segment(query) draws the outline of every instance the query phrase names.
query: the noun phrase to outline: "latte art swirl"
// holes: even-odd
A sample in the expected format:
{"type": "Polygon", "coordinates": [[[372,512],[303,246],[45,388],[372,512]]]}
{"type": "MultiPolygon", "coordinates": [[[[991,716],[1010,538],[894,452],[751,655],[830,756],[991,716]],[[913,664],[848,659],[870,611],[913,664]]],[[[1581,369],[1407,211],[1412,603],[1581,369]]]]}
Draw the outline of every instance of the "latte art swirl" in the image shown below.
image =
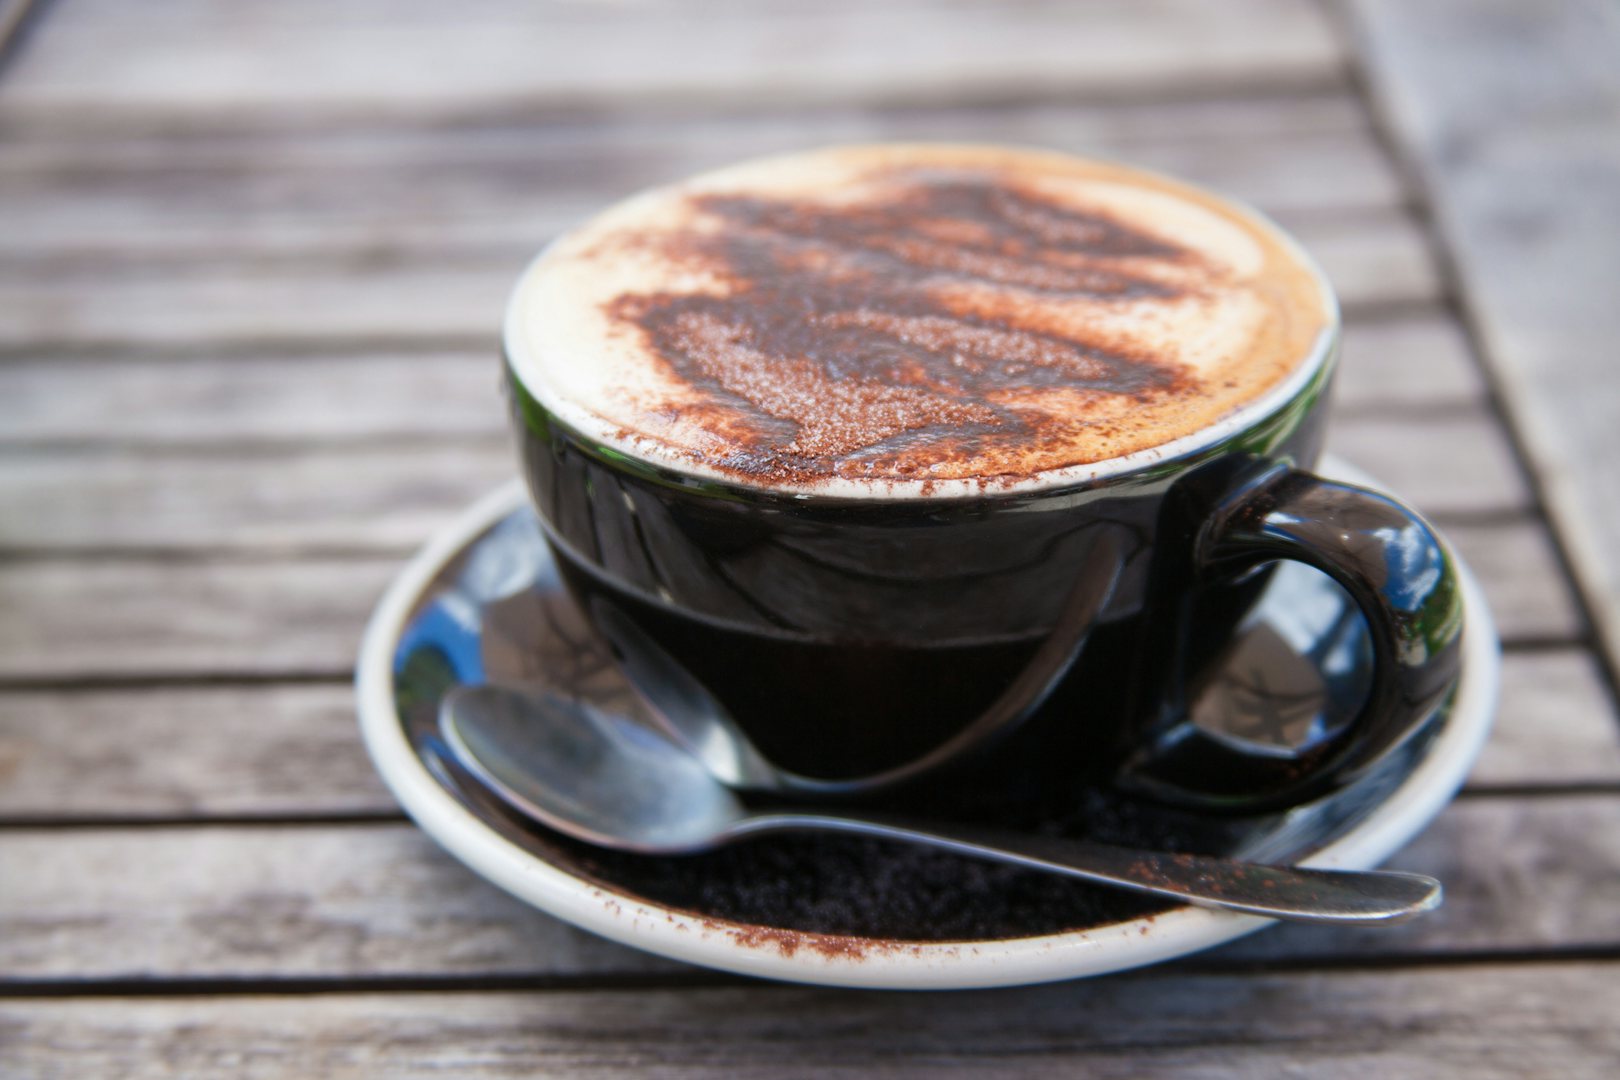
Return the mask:
{"type": "Polygon", "coordinates": [[[1013,487],[1047,473],[1140,452],[1197,431],[1265,393],[1310,359],[1334,316],[1315,271],[1267,224],[1210,196],[1151,175],[1055,155],[951,145],[839,148],[741,166],[642,195],[609,211],[553,246],[527,274],[513,302],[507,343],[517,375],[538,399],[583,433],[664,465],[774,490],[853,494],[933,494],[943,486],[1013,487]]]}

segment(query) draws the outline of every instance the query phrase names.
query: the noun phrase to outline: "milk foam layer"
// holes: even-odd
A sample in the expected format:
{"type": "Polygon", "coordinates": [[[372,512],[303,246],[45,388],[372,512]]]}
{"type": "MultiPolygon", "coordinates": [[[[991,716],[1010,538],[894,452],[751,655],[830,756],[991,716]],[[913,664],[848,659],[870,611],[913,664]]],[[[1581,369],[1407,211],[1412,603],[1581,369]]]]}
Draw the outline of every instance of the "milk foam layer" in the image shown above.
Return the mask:
{"type": "Polygon", "coordinates": [[[560,239],[527,271],[508,311],[507,347],[514,369],[530,393],[568,425],[633,455],[683,471],[772,490],[848,495],[929,495],[1026,486],[1195,437],[1318,364],[1335,321],[1334,302],[1316,270],[1274,226],[1213,196],[1152,174],[1050,153],[948,145],[841,147],[745,164],[632,197],[560,239]]]}

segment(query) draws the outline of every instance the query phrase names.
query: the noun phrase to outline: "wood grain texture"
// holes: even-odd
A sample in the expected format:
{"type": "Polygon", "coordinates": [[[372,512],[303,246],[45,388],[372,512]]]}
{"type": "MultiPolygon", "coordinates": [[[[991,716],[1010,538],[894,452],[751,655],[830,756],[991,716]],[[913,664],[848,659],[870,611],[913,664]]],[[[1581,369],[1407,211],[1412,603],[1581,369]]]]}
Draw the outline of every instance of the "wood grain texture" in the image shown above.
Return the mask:
{"type": "MultiPolygon", "coordinates": [[[[545,976],[667,967],[561,926],[467,871],[408,823],[351,825],[180,827],[81,830],[9,829],[0,832],[0,869],[8,883],[0,898],[0,972],[13,979],[154,979],[217,976],[256,978],[446,975],[545,976]]],[[[1271,955],[1313,959],[1620,947],[1620,796],[1586,795],[1525,800],[1476,798],[1459,801],[1389,866],[1436,875],[1447,884],[1446,906],[1432,916],[1377,931],[1297,927],[1267,931],[1285,940],[1231,946],[1234,957],[1271,955]]]]}
{"type": "MultiPolygon", "coordinates": [[[[509,233],[501,246],[471,251],[409,250],[357,247],[340,252],[272,253],[228,250],[178,261],[0,262],[0,351],[13,355],[80,348],[202,351],[220,346],[289,345],[328,350],[340,344],[454,341],[457,345],[496,351],[505,299],[524,266],[549,237],[538,233],[530,237],[509,233]]],[[[1347,308],[1411,306],[1436,300],[1442,289],[1432,257],[1419,230],[1403,211],[1371,211],[1350,217],[1302,220],[1292,230],[1324,267],[1347,308]]]]}
{"type": "Polygon", "coordinates": [[[83,549],[243,550],[294,553],[333,548],[404,553],[412,549],[471,502],[516,474],[515,452],[504,435],[475,441],[440,444],[416,440],[342,448],[311,447],[268,451],[75,450],[28,453],[0,473],[0,500],[18,511],[0,526],[0,542],[23,548],[61,552],[83,549]]]}
{"type": "Polygon", "coordinates": [[[1362,96],[1340,82],[1320,89],[1242,90],[1089,97],[1062,96],[980,100],[957,94],[932,102],[890,103],[875,99],[806,105],[737,100],[689,105],[656,98],[609,104],[531,105],[442,114],[424,108],[389,114],[283,109],[253,112],[189,110],[183,114],[79,112],[68,114],[39,109],[0,95],[0,124],[11,139],[17,155],[0,166],[0,176],[70,163],[97,163],[116,172],[171,160],[180,168],[227,165],[248,155],[292,170],[367,167],[372,160],[435,165],[432,144],[449,144],[489,164],[510,164],[555,154],[559,162],[591,157],[588,148],[608,145],[610,159],[627,164],[664,154],[689,155],[682,141],[700,146],[737,138],[744,154],[755,138],[769,140],[780,126],[797,127],[809,141],[899,137],[951,138],[999,119],[1004,137],[1021,142],[1045,136],[1156,144],[1336,137],[1367,133],[1372,127],[1362,96]]]}
{"type": "MultiPolygon", "coordinates": [[[[0,979],[51,982],[88,997],[0,1001],[0,1071],[9,1076],[289,1076],[784,1073],[1188,1075],[1601,1075],[1620,1054],[1612,1019],[1620,968],[1609,962],[1493,963],[1540,953],[1612,957],[1620,946],[1620,721],[1510,448],[1500,435],[1407,192],[1343,83],[1344,53],[1315,6],[1282,1],[1119,3],[723,0],[706,6],[699,39],[689,12],[667,6],[476,0],[466,5],[160,0],[137,11],[109,0],[60,3],[0,83],[0,401],[0,680],[0,699],[0,979]],[[1449,903],[1433,917],[1373,935],[1290,926],[1234,944],[1178,971],[1002,994],[906,997],[733,986],[586,935],[516,902],[462,868],[395,812],[357,741],[346,677],[363,621],[406,551],[511,469],[496,385],[495,340],[506,289],[544,239],[631,189],[733,159],[808,144],[898,137],[1029,142],[1134,160],[1216,186],[1273,212],[1326,264],[1352,315],[1333,445],[1437,517],[1481,576],[1510,643],[1501,720],[1466,796],[1395,861],[1445,878],[1449,903]],[[119,980],[307,980],[321,995],[109,998],[119,980]],[[526,979],[556,989],[526,993],[356,994],[341,984],[526,979]],[[197,824],[133,825],[144,815],[197,824]]],[[[1569,251],[1571,226],[1521,219],[1467,190],[1439,214],[1492,363],[1573,340],[1584,309],[1549,329],[1516,313],[1539,294],[1515,274],[1569,251]],[[1520,291],[1483,320],[1480,299],[1504,280],[1520,291]]],[[[1424,180],[1490,186],[1530,152],[1610,176],[1611,155],[1578,147],[1590,118],[1549,107],[1513,146],[1423,118],[1424,180]]],[[[1421,40],[1435,4],[1411,14],[1364,3],[1421,40]]],[[[1514,207],[1548,208],[1526,178],[1505,186],[1514,207]]],[[[1577,421],[1603,404],[1591,394],[1569,412],[1577,421]]],[[[1493,33],[1518,18],[1492,7],[1493,33]]],[[[1608,183],[1554,170],[1569,185],[1608,183]]]]}
{"type": "MultiPolygon", "coordinates": [[[[311,685],[211,686],[0,692],[0,819],[57,821],[197,817],[299,818],[395,812],[396,803],[382,784],[359,742],[351,687],[336,683],[311,685]]],[[[1504,657],[1501,702],[1492,736],[1469,783],[1473,789],[1620,785],[1620,720],[1588,652],[1570,649],[1511,653],[1504,657]]]]}
{"type": "Polygon", "coordinates": [[[0,362],[0,398],[16,404],[0,422],[0,443],[128,444],[208,447],[265,444],[301,446],[447,436],[497,438],[506,430],[500,363],[495,349],[422,352],[405,351],[342,352],[307,355],[256,353],[237,356],[63,356],[0,362]]]}
{"type": "Polygon", "coordinates": [[[1336,95],[1024,107],[845,109],[735,115],[610,112],[583,119],[553,116],[494,118],[456,124],[153,127],[133,124],[76,131],[65,123],[37,124],[0,106],[0,126],[9,150],[0,161],[0,196],[12,210],[0,257],[50,263],[216,258],[223,253],[436,254],[534,246],[628,193],[747,158],[829,144],[888,140],[1016,143],[1129,161],[1205,184],[1291,220],[1385,210],[1404,204],[1406,194],[1352,98],[1336,95]]]}
{"type": "Polygon", "coordinates": [[[1505,643],[1561,641],[1581,636],[1586,629],[1543,523],[1526,521],[1472,524],[1450,524],[1442,530],[1474,572],[1483,588],[1499,633],[1505,643]]]}
{"type": "Polygon", "coordinates": [[[395,813],[396,805],[366,756],[357,730],[353,689],[344,682],[312,685],[210,686],[0,693],[0,817],[69,819],[153,816],[306,816],[395,813]]]}
{"type": "Polygon", "coordinates": [[[1366,69],[1387,119],[1427,188],[1437,224],[1453,252],[1464,302],[1568,551],[1612,664],[1620,669],[1620,476],[1620,381],[1614,377],[1613,350],[1620,333],[1620,307],[1614,303],[1613,284],[1620,276],[1620,68],[1620,11],[1597,0],[1526,6],[1510,2],[1359,0],[1352,5],[1366,69]]]}
{"type": "Polygon", "coordinates": [[[0,678],[54,681],[102,677],[148,679],[235,674],[344,676],[351,670],[365,618],[400,565],[397,559],[369,558],[284,560],[154,559],[130,558],[87,561],[19,561],[0,565],[0,678]]]}
{"type": "Polygon", "coordinates": [[[1463,517],[1529,510],[1531,501],[1509,447],[1494,419],[1481,409],[1466,407],[1420,416],[1371,409],[1334,416],[1329,429],[1327,450],[1341,455],[1428,516],[1444,522],[1463,517]]]}
{"type": "MultiPolygon", "coordinates": [[[[82,447],[28,450],[0,470],[0,502],[12,510],[0,519],[0,547],[67,552],[78,550],[231,550],[295,552],[326,548],[408,551],[485,490],[511,476],[517,467],[509,441],[502,432],[486,439],[443,441],[402,438],[384,443],[238,450],[225,445],[201,451],[188,447],[82,447]]],[[[1437,519],[1526,511],[1531,502],[1501,432],[1488,414],[1478,407],[1422,418],[1373,412],[1353,413],[1335,422],[1328,445],[1437,519]]],[[[503,405],[490,401],[493,422],[500,423],[503,405]]]]}
{"type": "Polygon", "coordinates": [[[382,1075],[409,1080],[443,1077],[616,1076],[851,1076],[936,1077],[950,1070],[983,1077],[1075,1075],[1103,1078],[1167,1077],[1212,1080],[1298,1075],[1344,1080],[1375,1076],[1399,1080],[1519,1080],[1527,1076],[1594,1078],[1607,1075],[1620,1046],[1612,1018],[1615,964],[1593,962],[1448,969],[1284,974],[1244,977],[1166,972],[1022,989],[955,994],[887,994],[750,986],[586,993],[342,994],[278,997],[47,1000],[0,1003],[0,1024],[18,1080],[68,1075],[140,1080],[186,1075],[344,1080],[382,1075]]]}
{"type": "MultiPolygon", "coordinates": [[[[77,559],[33,558],[0,563],[0,606],[8,615],[0,624],[0,679],[29,681],[92,678],[318,675],[341,677],[349,672],[366,617],[400,564],[398,556],[318,555],[292,560],[259,554],[220,556],[195,553],[183,558],[127,555],[77,559]]],[[[1551,553],[1545,529],[1529,519],[1500,523],[1451,525],[1446,532],[1479,575],[1505,640],[1568,641],[1578,636],[1583,627],[1551,553]]]]}
{"type": "Polygon", "coordinates": [[[1620,1047],[1612,1020],[1615,965],[1593,962],[1474,967],[1463,970],[1309,973],[1244,977],[1169,973],[967,994],[878,994],[751,986],[614,993],[358,994],[7,1002],[0,1008],[21,1078],[44,1077],[65,1061],[80,1075],[138,1080],[176,1075],[230,1075],[246,1080],[282,1077],[532,1077],[867,1075],[934,1078],[949,1069],[976,1077],[1235,1078],[1306,1075],[1330,1079],[1464,1077],[1488,1080],[1554,1075],[1580,1080],[1606,1077],[1620,1047]]]}
{"type": "Polygon", "coordinates": [[[501,892],[450,857],[409,823],[315,826],[152,827],[98,831],[10,830],[0,833],[0,867],[8,884],[0,894],[1,970],[6,978],[116,978],[411,975],[431,972],[589,974],[678,968],[575,929],[501,892]],[[55,912],[38,907],[55,896],[55,912]]]}
{"type": "Polygon", "coordinates": [[[223,8],[195,0],[143,4],[139,16],[114,0],[83,0],[64,9],[12,73],[6,90],[13,103],[53,109],[222,113],[269,109],[455,113],[471,107],[567,105],[638,98],[653,101],[722,101],[733,106],[784,102],[959,99],[990,95],[1117,93],[1135,88],[1322,85],[1342,78],[1343,53],[1317,7],[1281,0],[1236,0],[1215,11],[1192,0],[1076,5],[1047,0],[869,3],[727,0],[705,5],[700,18],[681,5],[478,0],[458,5],[454,18],[433,3],[381,4],[362,0],[235,3],[223,8]]]}
{"type": "Polygon", "coordinates": [[[1620,824],[1620,797],[1603,795],[1536,799],[1468,798],[1455,803],[1426,831],[1389,861],[1387,866],[1434,875],[1445,884],[1444,904],[1436,912],[1405,924],[1369,932],[1363,928],[1281,925],[1253,938],[1240,940],[1211,955],[1209,960],[1326,958],[1331,956],[1426,955],[1522,949],[1527,952],[1558,947],[1560,941],[1605,949],[1620,945],[1620,841],[1606,835],[1620,824]],[[1591,878],[1566,890],[1559,879],[1573,872],[1585,877],[1591,878]],[[1574,870],[1575,864],[1590,861],[1590,870],[1574,870]]]}
{"type": "MultiPolygon", "coordinates": [[[[228,356],[116,356],[70,355],[0,362],[0,399],[13,404],[0,419],[0,443],[138,444],[159,446],[342,443],[413,437],[500,436],[506,428],[498,362],[492,350],[432,351],[397,350],[279,355],[272,352],[228,356]]],[[[1399,318],[1350,320],[1334,394],[1338,412],[1427,417],[1434,412],[1478,409],[1485,389],[1455,323],[1436,310],[1399,318]]]]}
{"type": "Polygon", "coordinates": [[[1455,319],[1440,311],[1419,311],[1395,318],[1348,319],[1344,330],[1341,361],[1334,383],[1334,403],[1341,415],[1353,412],[1389,412],[1400,409],[1413,416],[1429,416],[1437,409],[1473,406],[1485,400],[1485,383],[1455,319]]]}
{"type": "MultiPolygon", "coordinates": [[[[1373,136],[1321,7],[1284,0],[1059,3],[1055,0],[721,0],[703,7],[561,0],[247,0],[61,1],[0,77],[0,685],[0,839],[0,985],[68,996],[0,997],[0,1073],[8,1077],[726,1075],[1464,1076],[1609,1076],[1619,1048],[1620,952],[1620,717],[1510,448],[1500,435],[1413,197],[1373,136]],[[900,137],[1025,142],[1137,161],[1215,186],[1271,211],[1325,263],[1351,314],[1334,445],[1440,519],[1489,593],[1509,647],[1500,722],[1465,795],[1395,861],[1446,879],[1447,907],[1410,925],[1367,935],[1289,926],[1153,974],[994,994],[882,995],[739,985],[595,939],[516,902],[464,869],[401,818],[359,747],[346,679],[364,620],[406,551],[510,469],[494,363],[502,303],[523,262],[550,236],[631,189],[741,157],[811,144],[900,137]],[[225,994],[174,997],[187,979],[225,994]],[[357,993],[428,985],[461,993],[357,993]],[[471,991],[486,978],[531,992],[471,991]]],[[[1373,81],[1414,157],[1459,266],[1464,301],[1600,616],[1620,548],[1570,509],[1620,456],[1584,459],[1620,415],[1588,367],[1616,329],[1600,288],[1549,294],[1573,266],[1593,281],[1613,280],[1616,173],[1612,96],[1563,88],[1615,84],[1612,37],[1583,0],[1536,18],[1503,2],[1357,0],[1373,81]]]]}
{"type": "Polygon", "coordinates": [[[1470,778],[1470,787],[1480,791],[1496,787],[1620,784],[1620,712],[1605,683],[1597,660],[1588,649],[1508,654],[1503,657],[1500,703],[1493,732],[1470,778]]]}

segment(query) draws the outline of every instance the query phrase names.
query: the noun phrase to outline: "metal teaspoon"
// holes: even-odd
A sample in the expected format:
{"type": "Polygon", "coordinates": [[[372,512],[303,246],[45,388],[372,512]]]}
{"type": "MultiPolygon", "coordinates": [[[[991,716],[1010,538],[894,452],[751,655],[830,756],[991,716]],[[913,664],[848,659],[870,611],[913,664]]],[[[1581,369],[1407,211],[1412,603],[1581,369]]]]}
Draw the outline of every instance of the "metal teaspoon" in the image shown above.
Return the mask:
{"type": "Polygon", "coordinates": [[[692,854],[771,832],[833,831],[921,845],[1211,907],[1293,921],[1372,925],[1403,921],[1439,906],[1443,889],[1436,879],[1412,873],[1272,867],[1213,857],[1131,849],[1082,840],[1018,834],[953,823],[915,822],[885,815],[857,816],[818,808],[752,811],[683,747],[651,729],[580,702],[546,693],[481,686],[457,688],[441,704],[440,727],[455,759],[512,810],[558,831],[597,846],[648,854],[692,854]]]}

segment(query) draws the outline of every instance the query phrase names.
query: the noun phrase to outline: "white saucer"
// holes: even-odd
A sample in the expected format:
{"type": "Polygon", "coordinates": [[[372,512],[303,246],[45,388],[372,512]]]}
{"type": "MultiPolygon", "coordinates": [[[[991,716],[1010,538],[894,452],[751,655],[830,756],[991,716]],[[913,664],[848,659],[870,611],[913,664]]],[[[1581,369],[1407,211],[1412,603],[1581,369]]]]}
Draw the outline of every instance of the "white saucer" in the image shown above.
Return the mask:
{"type": "MultiPolygon", "coordinates": [[[[526,496],[516,481],[478,501],[433,539],[401,572],[382,599],[365,633],[357,674],[359,716],[365,743],[380,773],[403,807],[429,835],[473,870],[517,897],[570,923],[628,945],[698,965],[779,980],[851,987],[941,989],[1013,985],[1077,978],[1146,965],[1216,946],[1271,924],[1267,919],[1181,906],[1149,916],[1061,933],[942,942],[820,934],[666,907],[561,863],[519,829],[503,827],[455,792],[440,770],[431,769],[407,733],[396,699],[395,660],[408,626],[448,575],[494,527],[523,512],[526,496]]],[[[1498,671],[1497,640],[1484,597],[1470,572],[1459,563],[1465,609],[1463,676],[1456,695],[1431,737],[1336,834],[1299,861],[1310,867],[1373,868],[1419,833],[1456,793],[1488,734],[1495,703],[1498,671]]],[[[1324,472],[1358,481],[1363,478],[1345,465],[1324,463],[1324,472]]]]}

